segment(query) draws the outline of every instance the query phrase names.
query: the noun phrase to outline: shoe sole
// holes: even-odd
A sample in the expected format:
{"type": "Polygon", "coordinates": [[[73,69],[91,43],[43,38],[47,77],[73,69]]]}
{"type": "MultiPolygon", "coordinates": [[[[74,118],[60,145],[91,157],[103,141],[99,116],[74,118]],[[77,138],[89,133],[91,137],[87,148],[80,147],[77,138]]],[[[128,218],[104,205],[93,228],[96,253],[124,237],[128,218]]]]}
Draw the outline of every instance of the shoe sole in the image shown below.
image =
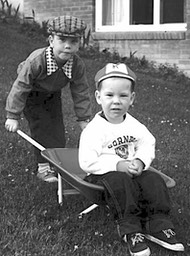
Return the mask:
{"type": "Polygon", "coordinates": [[[131,256],[150,256],[151,253],[149,248],[148,248],[144,250],[139,252],[134,253],[129,250],[131,256]]]}
{"type": "Polygon", "coordinates": [[[58,182],[58,180],[55,176],[54,178],[44,179],[42,180],[49,183],[58,182]]]}
{"type": "Polygon", "coordinates": [[[48,178],[49,177],[42,177],[44,176],[37,175],[37,177],[41,180],[49,183],[58,182],[58,179],[57,178],[53,176],[48,178]]]}
{"type": "Polygon", "coordinates": [[[153,242],[167,249],[175,251],[184,251],[184,247],[183,244],[179,243],[177,244],[173,244],[173,245],[158,239],[159,238],[156,238],[150,235],[145,235],[146,238],[152,242],[153,242]]]}

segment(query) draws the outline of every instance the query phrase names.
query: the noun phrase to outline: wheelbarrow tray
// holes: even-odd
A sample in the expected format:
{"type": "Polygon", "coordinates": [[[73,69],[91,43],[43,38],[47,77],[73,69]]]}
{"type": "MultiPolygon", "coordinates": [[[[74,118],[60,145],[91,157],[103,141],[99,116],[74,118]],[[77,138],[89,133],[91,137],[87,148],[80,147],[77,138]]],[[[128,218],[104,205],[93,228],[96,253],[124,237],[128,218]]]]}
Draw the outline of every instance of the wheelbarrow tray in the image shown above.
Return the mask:
{"type": "Polygon", "coordinates": [[[78,192],[82,194],[93,202],[95,203],[99,203],[100,199],[104,190],[103,186],[93,184],[85,181],[84,179],[86,175],[86,174],[80,167],[78,161],[78,149],[74,148],[53,148],[51,149],[46,149],[42,151],[41,150],[41,155],[47,160],[51,163],[58,168],[58,172],[61,176],[61,178],[77,190],[78,192]]]}

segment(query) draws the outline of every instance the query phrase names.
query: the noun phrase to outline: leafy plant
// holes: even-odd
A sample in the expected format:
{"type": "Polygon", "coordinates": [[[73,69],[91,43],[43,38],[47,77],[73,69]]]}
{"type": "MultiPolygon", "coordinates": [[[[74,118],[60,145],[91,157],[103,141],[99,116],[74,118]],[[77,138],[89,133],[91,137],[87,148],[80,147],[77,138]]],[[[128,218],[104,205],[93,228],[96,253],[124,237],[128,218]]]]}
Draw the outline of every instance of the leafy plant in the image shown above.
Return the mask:
{"type": "Polygon", "coordinates": [[[0,16],[3,21],[5,22],[9,21],[7,20],[11,18],[14,20],[15,20],[19,17],[19,13],[20,3],[15,10],[15,8],[13,8],[12,3],[9,3],[8,0],[1,0],[1,7],[0,16]]]}
{"type": "Polygon", "coordinates": [[[89,29],[88,28],[87,33],[85,33],[82,37],[81,44],[81,48],[84,49],[89,46],[91,34],[91,29],[89,29]]]}

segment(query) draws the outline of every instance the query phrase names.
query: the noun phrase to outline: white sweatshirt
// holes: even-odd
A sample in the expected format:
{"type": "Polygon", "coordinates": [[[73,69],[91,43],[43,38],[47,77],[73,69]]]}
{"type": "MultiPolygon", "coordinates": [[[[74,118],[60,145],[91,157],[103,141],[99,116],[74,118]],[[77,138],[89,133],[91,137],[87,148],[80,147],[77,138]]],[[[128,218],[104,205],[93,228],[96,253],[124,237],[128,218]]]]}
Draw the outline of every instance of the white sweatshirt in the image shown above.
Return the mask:
{"type": "Polygon", "coordinates": [[[114,124],[107,121],[107,120],[100,116],[100,112],[95,115],[93,119],[82,132],[80,140],[79,153],[79,163],[81,168],[88,174],[92,173],[95,174],[103,174],[110,171],[116,171],[116,166],[119,161],[124,160],[131,160],[137,158],[141,160],[145,165],[145,169],[148,169],[151,163],[155,156],[155,139],[145,126],[129,114],[127,112],[126,117],[122,123],[118,124],[114,124]]]}

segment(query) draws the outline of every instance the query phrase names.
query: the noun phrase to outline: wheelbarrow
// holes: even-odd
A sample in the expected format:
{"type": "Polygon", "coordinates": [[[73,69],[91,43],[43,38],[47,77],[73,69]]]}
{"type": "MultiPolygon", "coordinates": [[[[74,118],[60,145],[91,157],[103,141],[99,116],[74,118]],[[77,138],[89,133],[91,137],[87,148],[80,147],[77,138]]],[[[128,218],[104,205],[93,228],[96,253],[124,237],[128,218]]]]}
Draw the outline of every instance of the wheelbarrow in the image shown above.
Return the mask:
{"type": "MultiPolygon", "coordinates": [[[[26,140],[41,151],[41,154],[45,159],[56,167],[57,167],[58,177],[58,202],[61,206],[63,203],[63,195],[67,195],[82,194],[94,204],[88,208],[80,213],[79,215],[85,214],[92,210],[98,206],[99,199],[101,198],[104,191],[104,187],[99,185],[94,184],[87,182],[84,180],[86,173],[80,168],[78,160],[78,148],[45,148],[29,136],[20,130],[17,130],[17,133],[26,140]],[[63,189],[62,180],[71,185],[72,189],[63,189]]],[[[155,172],[159,174],[164,180],[168,188],[174,187],[176,183],[175,180],[170,177],[162,172],[152,167],[149,167],[149,171],[155,172]]]]}

